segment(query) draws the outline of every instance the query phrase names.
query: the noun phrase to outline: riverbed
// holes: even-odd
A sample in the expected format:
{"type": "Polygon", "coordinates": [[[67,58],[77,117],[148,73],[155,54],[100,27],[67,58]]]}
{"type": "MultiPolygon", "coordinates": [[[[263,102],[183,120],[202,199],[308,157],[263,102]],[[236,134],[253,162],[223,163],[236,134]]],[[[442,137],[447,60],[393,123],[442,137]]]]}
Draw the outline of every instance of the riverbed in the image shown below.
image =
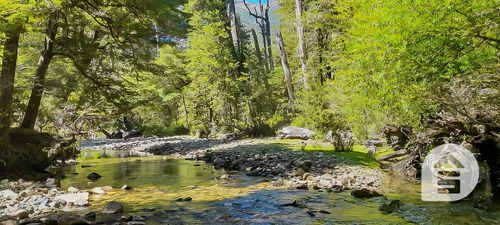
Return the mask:
{"type": "Polygon", "coordinates": [[[193,161],[163,156],[155,156],[145,153],[122,151],[88,150],[82,152],[77,165],[55,169],[51,171],[66,177],[61,182],[61,190],[66,190],[70,187],[87,190],[96,187],[111,186],[115,189],[102,195],[91,195],[89,202],[89,210],[100,211],[105,203],[111,201],[119,201],[125,205],[125,215],[142,215],[148,224],[204,223],[227,224],[239,223],[268,224],[335,224],[339,223],[360,224],[402,224],[409,223],[432,224],[499,224],[500,210],[497,204],[493,210],[487,212],[475,209],[466,201],[455,203],[430,203],[421,201],[418,182],[412,183],[395,179],[385,174],[380,189],[385,196],[366,199],[353,198],[348,191],[333,193],[322,190],[299,190],[285,187],[276,187],[272,185],[273,177],[248,176],[241,172],[232,172],[214,168],[211,164],[200,161],[193,161]],[[379,205],[395,198],[403,203],[400,211],[388,214],[379,211],[379,205]],[[98,172],[103,177],[95,181],[90,181],[85,177],[92,172],[98,172]],[[294,201],[305,203],[302,207],[285,206],[294,201]],[[192,201],[177,201],[177,199],[190,197],[192,201]],[[129,190],[119,189],[125,185],[133,188],[129,190]],[[229,174],[229,179],[220,179],[225,174],[229,174]]]}

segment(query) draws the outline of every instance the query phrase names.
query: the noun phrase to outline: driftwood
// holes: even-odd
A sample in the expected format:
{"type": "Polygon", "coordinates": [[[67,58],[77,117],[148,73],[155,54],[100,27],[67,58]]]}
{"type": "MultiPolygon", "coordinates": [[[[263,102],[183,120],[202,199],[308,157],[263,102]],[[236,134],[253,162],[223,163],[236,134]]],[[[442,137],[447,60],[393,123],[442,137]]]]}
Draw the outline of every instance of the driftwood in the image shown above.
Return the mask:
{"type": "MultiPolygon", "coordinates": [[[[393,159],[397,157],[403,157],[393,166],[392,171],[397,175],[411,180],[419,176],[419,172],[421,169],[422,159],[426,153],[430,151],[432,146],[438,146],[447,143],[451,143],[460,144],[472,151],[480,153],[477,157],[479,162],[485,161],[490,168],[490,172],[484,172],[483,179],[484,186],[490,182],[493,190],[487,191],[492,193],[496,197],[500,197],[500,139],[498,134],[499,124],[493,121],[488,121],[486,117],[479,117],[471,118],[458,116],[447,113],[439,113],[429,117],[423,118],[424,129],[419,133],[408,143],[404,149],[395,152],[388,155],[377,158],[380,161],[385,161],[393,159]]],[[[479,201],[475,207],[484,208],[488,208],[488,199],[479,201]]],[[[475,189],[475,195],[484,195],[485,190],[475,189]]]]}
{"type": "Polygon", "coordinates": [[[398,157],[404,156],[410,153],[411,152],[406,149],[402,149],[394,152],[387,155],[381,156],[376,159],[379,161],[384,161],[392,159],[398,157]]]}

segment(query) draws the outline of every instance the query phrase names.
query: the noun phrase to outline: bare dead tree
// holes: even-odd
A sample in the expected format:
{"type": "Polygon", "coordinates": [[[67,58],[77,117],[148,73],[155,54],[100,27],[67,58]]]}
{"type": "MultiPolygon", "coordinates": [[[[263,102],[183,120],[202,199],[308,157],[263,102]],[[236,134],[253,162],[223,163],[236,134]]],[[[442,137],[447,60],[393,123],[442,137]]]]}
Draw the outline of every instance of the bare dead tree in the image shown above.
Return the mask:
{"type": "Polygon", "coordinates": [[[302,23],[302,9],[301,0],[295,0],[295,12],[297,21],[297,25],[296,29],[298,38],[298,45],[299,57],[301,61],[302,76],[304,88],[306,91],[309,89],[308,87],[306,71],[307,70],[306,66],[307,58],[306,46],[304,40],[304,27],[302,23]]]}
{"type": "Polygon", "coordinates": [[[271,41],[271,26],[269,18],[270,0],[264,5],[261,0],[259,0],[259,4],[253,7],[253,12],[252,10],[245,0],[243,2],[247,9],[250,15],[254,17],[257,23],[261,29],[261,33],[264,47],[264,59],[266,64],[268,63],[270,70],[273,71],[274,67],[273,57],[271,41]]]}
{"type": "Polygon", "coordinates": [[[292,80],[291,73],[289,67],[285,50],[282,36],[281,31],[277,30],[279,31],[276,34],[276,39],[278,47],[280,52],[280,56],[284,72],[286,84],[287,89],[290,103],[293,103],[294,99],[293,92],[292,80]]]}

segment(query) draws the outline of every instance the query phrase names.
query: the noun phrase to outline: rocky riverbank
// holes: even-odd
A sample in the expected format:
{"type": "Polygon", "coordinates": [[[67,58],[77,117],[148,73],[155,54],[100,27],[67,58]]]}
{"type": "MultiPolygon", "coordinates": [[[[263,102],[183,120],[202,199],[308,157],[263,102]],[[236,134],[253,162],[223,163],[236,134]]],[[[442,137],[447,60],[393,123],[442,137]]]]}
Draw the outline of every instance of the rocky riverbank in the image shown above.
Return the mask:
{"type": "MultiPolygon", "coordinates": [[[[68,190],[61,190],[56,182],[55,178],[50,178],[45,182],[30,182],[20,179],[17,181],[1,180],[0,186],[0,224],[4,225],[27,224],[66,225],[99,224],[111,224],[123,222],[125,224],[133,224],[138,225],[143,224],[144,217],[138,215],[122,217],[123,207],[121,203],[113,201],[107,203],[104,207],[101,212],[88,211],[89,197],[103,195],[107,192],[113,190],[113,187],[107,186],[94,188],[90,190],[79,190],[73,187],[69,187],[68,190]]],[[[122,189],[125,191],[126,187],[122,189]]]]}
{"type": "Polygon", "coordinates": [[[320,151],[308,153],[298,150],[290,149],[286,147],[253,140],[241,140],[229,142],[213,139],[197,139],[184,136],[180,137],[160,138],[139,138],[127,140],[122,142],[102,141],[82,143],[82,149],[99,149],[127,151],[147,152],[156,155],[165,155],[193,160],[201,160],[211,163],[217,168],[222,168],[228,171],[241,171],[250,176],[267,176],[275,186],[285,186],[300,189],[324,189],[337,192],[344,190],[367,189],[375,190],[380,187],[380,180],[381,172],[375,168],[368,168],[362,165],[356,165],[334,155],[330,155],[320,151]]]}
{"type": "MultiPolygon", "coordinates": [[[[216,168],[222,168],[229,172],[219,179],[228,179],[231,172],[241,171],[250,176],[258,176],[265,177],[273,186],[284,186],[290,189],[304,189],[319,190],[323,189],[334,192],[341,192],[345,190],[352,190],[352,197],[365,198],[379,196],[377,190],[380,186],[380,180],[381,172],[377,169],[349,163],[342,158],[319,151],[310,153],[264,142],[252,140],[235,141],[227,143],[223,140],[205,139],[196,139],[189,137],[172,137],[170,138],[138,138],[119,141],[113,140],[83,141],[81,150],[103,149],[111,151],[127,151],[169,156],[191,160],[202,160],[210,163],[216,168]]],[[[142,224],[141,220],[148,220],[147,216],[140,216],[122,217],[120,213],[123,208],[119,203],[107,204],[101,212],[89,211],[88,207],[93,198],[113,190],[113,187],[107,186],[84,190],[70,187],[66,190],[61,190],[56,179],[50,178],[43,182],[29,182],[21,179],[17,181],[3,180],[0,185],[0,216],[0,224],[103,224],[118,222],[130,224],[142,224]]]]}

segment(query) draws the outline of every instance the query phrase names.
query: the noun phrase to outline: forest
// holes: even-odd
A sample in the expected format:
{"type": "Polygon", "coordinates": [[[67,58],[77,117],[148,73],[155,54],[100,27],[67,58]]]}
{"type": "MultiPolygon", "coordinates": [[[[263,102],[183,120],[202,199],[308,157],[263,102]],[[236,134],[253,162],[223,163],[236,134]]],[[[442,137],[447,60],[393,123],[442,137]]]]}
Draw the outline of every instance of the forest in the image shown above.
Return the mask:
{"type": "MultiPolygon", "coordinates": [[[[81,159],[85,153],[85,141],[101,139],[131,147],[130,140],[144,138],[152,142],[173,136],[189,138],[179,151],[195,149],[199,140],[211,147],[231,142],[252,141],[255,148],[294,146],[295,150],[313,154],[333,154],[334,158],[358,160],[375,164],[378,171],[392,171],[390,176],[419,181],[422,163],[432,148],[447,143],[462,145],[473,153],[479,164],[479,183],[472,199],[474,207],[500,214],[500,52],[500,3],[494,0],[169,0],[0,0],[0,178],[45,179],[52,176],[45,169],[81,159]],[[303,141],[269,139],[285,131],[288,127],[294,132],[311,132],[297,137],[303,141]]],[[[236,153],[205,154],[199,158],[227,171],[238,170],[258,174],[263,171],[246,168],[235,154],[245,155],[258,161],[272,149],[255,155],[250,145],[247,153],[235,147],[236,153]]],[[[304,180],[315,172],[308,163],[331,159],[320,157],[309,161],[292,162],[275,178],[286,183],[295,175],[304,180]],[[293,174],[283,177],[289,168],[293,174]]],[[[174,143],[147,150],[156,155],[173,155],[174,143]]],[[[444,221],[413,221],[417,223],[438,224],[444,221]]],[[[241,222],[225,216],[221,212],[227,223],[241,222]]],[[[357,220],[339,221],[349,223],[364,223],[357,220]]],[[[292,207],[303,208],[296,200],[292,207]]],[[[292,220],[272,221],[289,224],[292,220]]],[[[498,223],[498,218],[484,223],[498,223]]],[[[320,213],[310,209],[308,215],[320,213]]],[[[318,174],[325,173],[318,167],[318,174]]]]}

